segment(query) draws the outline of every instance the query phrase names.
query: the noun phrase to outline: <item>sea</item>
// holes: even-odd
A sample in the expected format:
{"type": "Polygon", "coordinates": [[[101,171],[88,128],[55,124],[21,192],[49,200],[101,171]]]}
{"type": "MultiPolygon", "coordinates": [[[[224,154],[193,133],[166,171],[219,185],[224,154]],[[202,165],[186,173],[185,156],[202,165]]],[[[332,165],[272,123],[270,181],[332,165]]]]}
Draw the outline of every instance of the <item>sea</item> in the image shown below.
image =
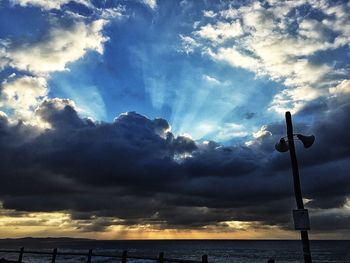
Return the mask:
{"type": "MultiPolygon", "coordinates": [[[[208,254],[208,262],[223,263],[229,262],[236,263],[267,263],[269,259],[274,259],[276,263],[290,263],[303,262],[302,247],[301,241],[295,240],[187,240],[152,240],[108,241],[65,239],[34,239],[29,238],[20,240],[12,239],[6,239],[0,240],[0,249],[12,249],[19,250],[20,247],[24,247],[24,251],[45,251],[50,252],[54,248],[58,248],[58,252],[71,252],[87,254],[89,249],[93,249],[93,254],[121,255],[123,250],[127,250],[128,255],[132,256],[149,257],[158,257],[159,252],[164,252],[164,258],[170,258],[200,261],[204,254],[208,254]]],[[[350,263],[350,241],[317,241],[313,240],[311,243],[311,250],[313,262],[334,263],[350,263]]],[[[24,253],[23,262],[28,263],[51,262],[51,256],[47,255],[37,255],[24,253]]],[[[56,263],[87,262],[87,256],[76,256],[58,255],[56,259],[56,263]]],[[[96,256],[93,256],[91,262],[120,262],[121,259],[96,256]]],[[[18,253],[8,253],[0,252],[0,259],[5,258],[11,260],[18,260],[18,253]]],[[[151,260],[135,259],[128,259],[128,263],[156,262],[151,260]]]]}

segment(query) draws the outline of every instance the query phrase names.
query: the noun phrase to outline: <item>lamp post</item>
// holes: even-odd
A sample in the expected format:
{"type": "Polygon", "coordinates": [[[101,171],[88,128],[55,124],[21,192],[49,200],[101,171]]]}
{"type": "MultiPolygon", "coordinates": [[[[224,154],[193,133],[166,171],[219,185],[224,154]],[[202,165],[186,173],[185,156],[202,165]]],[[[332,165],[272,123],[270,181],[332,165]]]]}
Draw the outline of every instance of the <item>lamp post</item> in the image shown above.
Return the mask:
{"type": "Polygon", "coordinates": [[[305,148],[310,148],[316,138],[312,135],[310,136],[306,136],[299,134],[293,134],[293,128],[291,114],[290,112],[286,112],[285,116],[286,120],[287,132],[287,142],[285,141],[285,137],[281,138],[279,142],[275,146],[276,150],[280,152],[285,152],[289,150],[290,154],[293,176],[294,190],[297,207],[297,209],[293,211],[293,215],[295,230],[300,230],[303,249],[304,261],[306,263],[312,263],[312,260],[310,250],[310,244],[307,230],[309,230],[310,226],[308,214],[308,210],[304,209],[301,188],[298,165],[295,148],[294,141],[294,135],[302,142],[305,148]]]}

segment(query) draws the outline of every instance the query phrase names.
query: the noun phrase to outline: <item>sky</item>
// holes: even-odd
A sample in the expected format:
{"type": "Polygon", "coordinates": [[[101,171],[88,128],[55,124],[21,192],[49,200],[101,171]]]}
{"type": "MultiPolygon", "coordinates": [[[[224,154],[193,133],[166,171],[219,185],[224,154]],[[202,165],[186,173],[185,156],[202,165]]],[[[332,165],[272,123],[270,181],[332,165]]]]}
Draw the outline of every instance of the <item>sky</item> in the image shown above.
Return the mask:
{"type": "Polygon", "coordinates": [[[350,2],[325,0],[266,1],[130,0],[0,0],[0,238],[32,236],[36,237],[63,236],[105,239],[209,238],[240,239],[297,239],[300,235],[293,229],[292,210],[295,206],[289,155],[275,151],[274,146],[286,133],[284,115],[287,110],[292,113],[296,133],[316,136],[315,144],[308,149],[296,142],[305,205],[310,214],[312,239],[350,239],[350,77],[350,2]]]}

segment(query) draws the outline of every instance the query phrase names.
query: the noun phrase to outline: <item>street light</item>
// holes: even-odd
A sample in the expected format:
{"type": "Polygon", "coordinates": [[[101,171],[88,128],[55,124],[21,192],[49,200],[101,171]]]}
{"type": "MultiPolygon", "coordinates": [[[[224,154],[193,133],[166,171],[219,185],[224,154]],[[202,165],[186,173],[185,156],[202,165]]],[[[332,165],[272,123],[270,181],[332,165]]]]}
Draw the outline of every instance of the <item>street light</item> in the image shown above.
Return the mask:
{"type": "Polygon", "coordinates": [[[311,229],[309,221],[308,210],[304,208],[302,197],[301,186],[300,182],[298,165],[294,143],[294,139],[299,139],[303,144],[305,148],[309,148],[313,144],[315,140],[315,135],[307,136],[300,134],[294,134],[293,130],[291,114],[290,112],[286,112],[285,116],[286,120],[287,132],[287,136],[280,139],[280,141],[275,145],[275,149],[280,152],[285,152],[289,151],[291,160],[293,176],[294,187],[294,191],[297,205],[297,209],[293,211],[293,215],[295,230],[300,230],[303,249],[304,261],[306,263],[312,263],[312,260],[310,250],[310,244],[307,230],[311,229]],[[287,141],[284,139],[287,138],[287,141]]]}

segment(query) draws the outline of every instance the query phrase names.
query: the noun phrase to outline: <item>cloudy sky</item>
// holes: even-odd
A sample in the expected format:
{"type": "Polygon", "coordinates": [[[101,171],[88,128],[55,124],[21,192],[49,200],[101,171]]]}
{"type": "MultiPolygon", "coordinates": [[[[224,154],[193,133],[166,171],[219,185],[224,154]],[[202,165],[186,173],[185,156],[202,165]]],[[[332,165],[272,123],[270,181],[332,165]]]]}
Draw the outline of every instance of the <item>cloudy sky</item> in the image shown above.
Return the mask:
{"type": "Polygon", "coordinates": [[[295,208],[289,156],[274,151],[274,144],[285,135],[284,112],[292,111],[295,131],[316,136],[315,146],[306,150],[297,142],[304,200],[311,216],[311,238],[350,239],[350,64],[350,1],[302,0],[285,1],[269,0],[264,1],[130,0],[0,0],[0,237],[47,236],[66,236],[110,239],[121,238],[298,238],[298,233],[293,230],[291,210],[295,208]]]}

